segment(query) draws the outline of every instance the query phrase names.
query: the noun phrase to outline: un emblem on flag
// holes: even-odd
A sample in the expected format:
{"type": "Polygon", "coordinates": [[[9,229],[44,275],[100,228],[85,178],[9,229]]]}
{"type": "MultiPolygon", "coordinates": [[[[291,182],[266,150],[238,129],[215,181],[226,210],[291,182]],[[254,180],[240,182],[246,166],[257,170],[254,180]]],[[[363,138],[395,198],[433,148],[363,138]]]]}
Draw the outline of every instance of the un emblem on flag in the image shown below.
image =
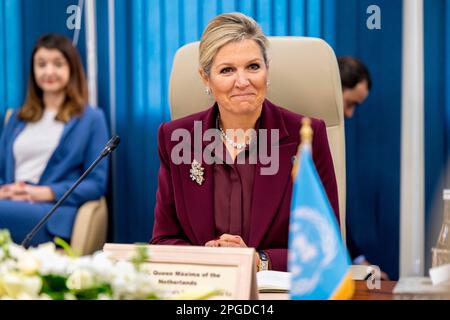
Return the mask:
{"type": "Polygon", "coordinates": [[[302,206],[293,211],[294,216],[290,231],[292,237],[289,250],[289,264],[291,267],[292,277],[294,281],[292,281],[291,294],[296,295],[304,295],[315,290],[321,281],[326,270],[333,267],[332,263],[336,256],[337,252],[338,242],[336,238],[336,233],[323,214],[316,210],[308,207],[302,206]]]}

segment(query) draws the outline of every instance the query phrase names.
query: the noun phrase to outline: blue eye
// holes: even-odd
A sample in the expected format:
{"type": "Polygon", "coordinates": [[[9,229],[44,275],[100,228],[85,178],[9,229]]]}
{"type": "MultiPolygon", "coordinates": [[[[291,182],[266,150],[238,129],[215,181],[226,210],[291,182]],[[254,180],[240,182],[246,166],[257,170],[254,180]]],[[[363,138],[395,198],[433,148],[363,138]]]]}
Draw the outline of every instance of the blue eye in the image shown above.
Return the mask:
{"type": "Polygon", "coordinates": [[[232,72],[232,68],[230,67],[226,67],[222,69],[221,69],[220,73],[223,74],[224,74],[232,72]]]}
{"type": "Polygon", "coordinates": [[[254,63],[250,65],[249,68],[251,70],[256,70],[260,69],[260,65],[256,63],[254,63]]]}

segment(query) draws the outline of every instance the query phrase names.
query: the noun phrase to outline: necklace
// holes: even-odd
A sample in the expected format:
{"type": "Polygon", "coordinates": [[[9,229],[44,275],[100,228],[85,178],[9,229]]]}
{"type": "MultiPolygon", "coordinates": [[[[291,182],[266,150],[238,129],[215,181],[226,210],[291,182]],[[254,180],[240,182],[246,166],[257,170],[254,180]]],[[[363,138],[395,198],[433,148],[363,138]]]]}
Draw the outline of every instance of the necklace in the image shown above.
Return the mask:
{"type": "Polygon", "coordinates": [[[219,130],[220,130],[222,136],[228,144],[234,147],[235,149],[240,150],[244,148],[250,143],[249,141],[244,143],[237,143],[232,140],[225,132],[222,127],[219,126],[219,130]]]}
{"type": "Polygon", "coordinates": [[[232,140],[226,133],[220,125],[220,115],[218,115],[217,119],[217,123],[222,136],[229,145],[238,150],[240,150],[244,148],[248,145],[250,144],[251,140],[250,138],[247,142],[241,143],[237,143],[232,140]]]}

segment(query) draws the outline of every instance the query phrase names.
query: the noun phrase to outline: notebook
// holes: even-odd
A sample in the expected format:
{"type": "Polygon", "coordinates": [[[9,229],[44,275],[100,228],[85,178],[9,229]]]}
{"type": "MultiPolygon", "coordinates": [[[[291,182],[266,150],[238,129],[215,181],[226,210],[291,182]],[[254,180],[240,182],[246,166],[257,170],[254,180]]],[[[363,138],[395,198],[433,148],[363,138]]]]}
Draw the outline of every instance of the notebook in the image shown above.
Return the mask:
{"type": "MultiPolygon", "coordinates": [[[[290,283],[291,273],[287,272],[284,272],[269,270],[265,271],[261,271],[256,274],[258,290],[261,293],[285,293],[289,292],[290,287],[290,283]]],[[[370,274],[371,268],[367,266],[357,265],[351,265],[352,279],[355,280],[362,280],[366,279],[367,275],[370,274]]]]}
{"type": "Polygon", "coordinates": [[[291,273],[287,272],[284,272],[269,270],[265,271],[261,271],[256,273],[258,290],[261,293],[285,293],[289,292],[290,285],[290,281],[291,273]]]}

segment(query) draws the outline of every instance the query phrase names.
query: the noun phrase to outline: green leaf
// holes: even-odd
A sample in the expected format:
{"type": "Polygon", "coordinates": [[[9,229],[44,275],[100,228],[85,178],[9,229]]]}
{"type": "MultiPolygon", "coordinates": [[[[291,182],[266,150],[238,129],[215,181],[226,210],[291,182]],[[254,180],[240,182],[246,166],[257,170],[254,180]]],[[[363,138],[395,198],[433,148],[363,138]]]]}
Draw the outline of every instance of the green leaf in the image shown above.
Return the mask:
{"type": "Polygon", "coordinates": [[[93,300],[97,299],[100,294],[105,294],[111,296],[112,296],[112,289],[110,285],[108,284],[102,284],[95,287],[92,287],[88,289],[78,290],[74,290],[70,291],[75,295],[77,299],[84,300],[93,300]]]}
{"type": "Polygon", "coordinates": [[[11,235],[10,234],[9,230],[5,229],[0,229],[0,246],[8,245],[8,244],[12,243],[11,235]]]}
{"type": "Polygon", "coordinates": [[[69,290],[66,285],[67,277],[63,276],[50,274],[51,275],[41,275],[43,286],[42,284],[41,294],[45,294],[49,295],[52,299],[57,300],[64,300],[64,294],[70,291],[69,290]]]}
{"type": "Polygon", "coordinates": [[[147,251],[147,244],[143,243],[137,243],[136,246],[136,252],[134,256],[130,259],[133,264],[134,264],[136,269],[139,269],[139,266],[143,263],[148,261],[149,259],[149,257],[147,251]]]}
{"type": "Polygon", "coordinates": [[[151,293],[147,295],[146,299],[149,300],[157,300],[161,299],[158,295],[154,293],[151,293]]]}
{"type": "Polygon", "coordinates": [[[63,248],[67,255],[71,257],[78,257],[81,255],[74,250],[72,248],[65,240],[59,237],[55,237],[54,240],[55,244],[56,244],[63,248]]]}

